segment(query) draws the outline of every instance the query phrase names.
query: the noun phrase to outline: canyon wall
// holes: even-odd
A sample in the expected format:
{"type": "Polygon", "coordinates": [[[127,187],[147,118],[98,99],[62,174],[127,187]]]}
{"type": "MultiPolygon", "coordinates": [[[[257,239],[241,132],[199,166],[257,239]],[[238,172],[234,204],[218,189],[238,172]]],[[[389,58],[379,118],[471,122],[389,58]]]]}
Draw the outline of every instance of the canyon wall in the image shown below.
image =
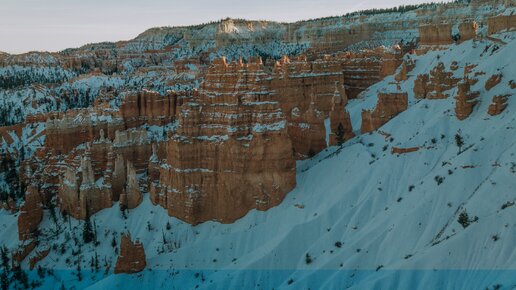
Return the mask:
{"type": "Polygon", "coordinates": [[[489,35],[504,31],[508,31],[516,29],[516,15],[499,15],[487,19],[488,27],[488,35],[489,35]]]}
{"type": "Polygon", "coordinates": [[[452,34],[452,23],[441,23],[439,24],[433,24],[423,25],[419,27],[419,45],[445,45],[453,43],[452,34]]]}
{"type": "Polygon", "coordinates": [[[195,101],[184,105],[179,116],[180,125],[174,138],[167,142],[165,160],[159,165],[159,179],[153,186],[159,196],[155,199],[172,215],[193,224],[209,220],[215,220],[226,223],[236,220],[254,208],[265,210],[280,203],[285,195],[295,186],[295,162],[291,143],[287,130],[287,121],[281,110],[279,103],[274,99],[270,89],[270,79],[263,69],[263,65],[260,60],[245,64],[241,62],[229,63],[223,58],[216,61],[207,73],[205,81],[195,101]]]}

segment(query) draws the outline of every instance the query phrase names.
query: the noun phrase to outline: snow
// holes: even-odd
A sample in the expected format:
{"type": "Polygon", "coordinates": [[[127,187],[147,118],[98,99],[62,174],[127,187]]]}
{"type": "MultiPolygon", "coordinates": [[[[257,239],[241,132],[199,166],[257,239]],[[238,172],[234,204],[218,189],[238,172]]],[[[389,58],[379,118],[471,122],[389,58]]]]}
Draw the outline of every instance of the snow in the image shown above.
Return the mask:
{"type": "MultiPolygon", "coordinates": [[[[125,228],[145,245],[149,270],[137,275],[121,275],[83,270],[85,280],[77,282],[71,267],[64,261],[72,249],[67,249],[64,255],[53,252],[41,264],[56,267],[55,278],[46,280],[43,288],[52,288],[56,285],[73,283],[77,288],[100,289],[119,287],[126,289],[154,289],[195,288],[198,284],[201,289],[257,288],[333,289],[345,286],[349,289],[395,288],[400,289],[477,289],[499,285],[507,286],[515,284],[514,260],[516,237],[515,206],[502,209],[502,205],[516,200],[513,190],[516,186],[515,170],[516,138],[515,104],[510,98],[508,108],[499,116],[491,117],[486,114],[491,96],[511,89],[501,84],[490,92],[482,91],[483,84],[491,72],[500,71],[506,76],[516,75],[513,66],[506,65],[507,55],[513,52],[516,41],[512,41],[492,54],[483,58],[477,56],[491,42],[469,42],[417,58],[415,69],[401,86],[403,90],[411,88],[416,75],[430,70],[436,63],[436,57],[447,64],[453,59],[464,65],[469,58],[478,61],[477,69],[489,72],[474,87],[481,92],[481,103],[466,121],[458,121],[454,115],[454,100],[415,100],[409,89],[410,107],[380,129],[392,135],[392,143],[377,133],[358,136],[339,147],[331,147],[309,160],[298,162],[297,186],[280,205],[265,212],[254,210],[230,226],[210,221],[194,227],[169,216],[163,208],[152,205],[147,195],[140,207],[129,211],[125,220],[116,205],[93,216],[99,234],[104,237],[94,251],[113,265],[116,256],[109,242],[125,228]],[[464,211],[479,219],[465,229],[457,222],[458,214],[464,211]],[[390,153],[391,146],[403,147],[422,146],[420,151],[398,156],[390,153]],[[458,131],[465,139],[465,149],[459,154],[453,137],[458,131]],[[304,262],[307,252],[313,260],[309,265],[304,262]],[[438,186],[435,176],[445,177],[438,186]],[[168,222],[171,230],[164,229],[168,222]],[[496,234],[500,241],[492,240],[496,234]],[[154,226],[147,229],[147,222],[154,226]]],[[[359,111],[375,103],[374,94],[383,84],[372,86],[359,100],[352,100],[348,106],[354,125],[359,111]]],[[[6,234],[0,240],[12,248],[15,244],[15,217],[2,211],[1,227],[6,234]]],[[[57,244],[65,242],[66,232],[73,233],[73,228],[81,229],[81,224],[72,220],[69,227],[66,222],[57,244]]],[[[82,248],[85,264],[92,257],[93,246],[87,245],[82,248]]],[[[47,215],[41,229],[56,227],[47,215]]],[[[387,76],[383,86],[392,80],[387,76]]]]}
{"type": "Polygon", "coordinates": [[[278,122],[270,124],[262,124],[258,123],[254,124],[253,128],[251,129],[255,132],[260,132],[258,133],[269,131],[277,131],[282,129],[285,128],[286,124],[286,121],[284,120],[278,122]]]}
{"type": "Polygon", "coordinates": [[[330,124],[331,126],[330,118],[326,118],[324,122],[325,128],[325,135],[326,145],[329,146],[329,139],[331,131],[331,129],[330,124]]]}

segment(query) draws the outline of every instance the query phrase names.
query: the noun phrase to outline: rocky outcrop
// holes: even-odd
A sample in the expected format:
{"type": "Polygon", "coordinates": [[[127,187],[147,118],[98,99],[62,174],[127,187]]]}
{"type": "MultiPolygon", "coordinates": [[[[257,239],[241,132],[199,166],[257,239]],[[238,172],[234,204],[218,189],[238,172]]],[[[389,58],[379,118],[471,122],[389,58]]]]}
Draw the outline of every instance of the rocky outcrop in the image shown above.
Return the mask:
{"type": "Polygon", "coordinates": [[[37,264],[38,263],[47,257],[50,252],[50,248],[45,250],[39,251],[37,251],[36,254],[29,259],[29,269],[32,270],[34,269],[37,264]]]}
{"type": "Polygon", "coordinates": [[[502,79],[502,75],[500,74],[495,74],[497,75],[492,75],[486,82],[484,86],[484,87],[486,90],[487,91],[491,90],[491,89],[500,83],[502,79]]]}
{"type": "Polygon", "coordinates": [[[347,96],[344,90],[339,90],[340,87],[337,83],[337,88],[334,94],[333,100],[333,104],[332,109],[330,113],[330,126],[329,145],[333,146],[342,144],[345,141],[354,137],[350,116],[345,107],[347,106],[348,100],[347,96]]]}
{"type": "Polygon", "coordinates": [[[105,183],[105,178],[95,179],[90,152],[86,152],[83,158],[81,158],[79,170],[77,170],[73,167],[66,167],[64,175],[61,179],[59,193],[58,193],[61,210],[66,212],[75,218],[83,219],[103,209],[111,207],[113,202],[110,185],[105,183]],[[77,171],[81,172],[79,178],[76,173],[77,171]]]}
{"type": "Polygon", "coordinates": [[[288,124],[288,134],[293,143],[293,149],[296,159],[302,159],[313,156],[326,148],[325,131],[325,127],[324,123],[325,117],[323,112],[318,110],[315,104],[315,99],[310,104],[308,108],[303,114],[299,114],[298,108],[294,108],[291,113],[290,120],[288,124]]]}
{"type": "Polygon", "coordinates": [[[172,122],[177,114],[180,106],[188,97],[175,92],[170,91],[163,95],[153,91],[143,90],[143,91],[126,96],[123,103],[120,107],[119,115],[124,121],[126,128],[132,128],[140,126],[144,124],[153,125],[163,125],[172,122]]]}
{"type": "Polygon", "coordinates": [[[37,245],[37,240],[33,240],[29,242],[26,242],[20,245],[17,250],[15,250],[12,254],[12,266],[20,265],[31,252],[35,249],[37,245]]]}
{"type": "Polygon", "coordinates": [[[477,92],[470,92],[470,85],[468,81],[464,81],[458,84],[458,90],[456,98],[455,96],[456,102],[455,111],[456,115],[459,120],[463,120],[467,118],[472,113],[473,109],[478,102],[477,97],[478,99],[479,93],[477,92]]]}
{"type": "Polygon", "coordinates": [[[342,71],[344,78],[344,84],[347,94],[350,99],[356,98],[360,93],[370,86],[384,78],[385,76],[393,74],[402,62],[403,53],[398,45],[390,48],[377,48],[373,50],[364,50],[356,52],[349,52],[337,54],[336,58],[341,61],[342,71]]]}
{"type": "Polygon", "coordinates": [[[61,154],[66,154],[79,145],[99,139],[101,131],[105,132],[106,138],[113,139],[115,131],[120,130],[124,128],[123,120],[119,118],[115,118],[110,114],[100,116],[95,114],[94,118],[90,117],[90,112],[84,111],[71,110],[63,114],[63,116],[58,115],[55,119],[48,119],[46,123],[46,130],[45,147],[49,150],[54,150],[56,155],[61,154]]]}
{"type": "Polygon", "coordinates": [[[165,95],[161,95],[155,92],[144,90],[142,92],[127,94],[118,108],[111,108],[102,103],[92,108],[80,110],[70,110],[64,113],[52,113],[46,116],[46,130],[45,147],[56,152],[53,154],[66,154],[79,145],[101,139],[101,132],[103,132],[103,138],[113,141],[116,137],[116,131],[123,132],[128,129],[139,127],[143,125],[151,125],[163,126],[171,123],[175,120],[178,109],[183,102],[189,98],[185,94],[182,95],[175,92],[169,92],[165,95]]]}
{"type": "Polygon", "coordinates": [[[414,92],[415,98],[422,99],[422,98],[433,99],[444,99],[449,97],[449,93],[445,92],[456,86],[460,79],[454,77],[452,71],[446,71],[444,63],[440,62],[430,72],[430,74],[422,74],[418,75],[414,83],[414,92]]]}
{"type": "Polygon", "coordinates": [[[395,79],[398,83],[399,82],[408,80],[408,73],[412,71],[414,69],[415,65],[415,62],[416,61],[408,59],[410,60],[404,60],[400,67],[399,72],[395,75],[395,79]]]}
{"type": "Polygon", "coordinates": [[[448,23],[442,23],[436,24],[423,25],[419,27],[419,45],[445,45],[453,43],[452,35],[451,30],[452,32],[452,24],[448,23]]]}
{"type": "Polygon", "coordinates": [[[176,136],[166,143],[164,160],[159,167],[159,181],[151,191],[156,190],[153,200],[167,209],[169,214],[193,224],[211,220],[215,220],[225,223],[231,222],[243,216],[251,209],[265,210],[280,203],[284,197],[295,185],[295,162],[292,150],[292,145],[287,130],[287,121],[279,105],[270,90],[270,79],[263,69],[262,63],[258,60],[245,64],[241,62],[229,63],[222,59],[215,62],[206,75],[206,79],[194,102],[183,105],[179,119],[179,125],[176,136]]]}
{"type": "Polygon", "coordinates": [[[273,97],[277,101],[287,120],[287,129],[297,158],[302,159],[319,152],[326,147],[324,128],[324,120],[331,110],[333,93],[335,89],[335,83],[344,83],[341,64],[338,60],[328,57],[308,62],[306,55],[294,58],[284,57],[274,65],[270,90],[274,92],[273,97]]]}
{"type": "Polygon", "coordinates": [[[509,95],[496,95],[498,96],[493,96],[492,101],[488,109],[488,114],[492,116],[495,116],[500,114],[505,110],[507,106],[507,102],[509,95]]]}
{"type": "Polygon", "coordinates": [[[115,274],[132,274],[140,272],[144,270],[146,266],[146,257],[144,248],[142,244],[138,240],[134,242],[132,240],[130,234],[122,234],[120,244],[120,253],[117,259],[114,271],[115,274]]]}
{"type": "Polygon", "coordinates": [[[361,133],[366,133],[374,131],[382,126],[394,117],[408,108],[408,94],[403,92],[396,92],[392,93],[378,93],[378,100],[376,106],[373,111],[367,110],[362,111],[362,118],[361,133]]]}
{"type": "Polygon", "coordinates": [[[119,201],[120,195],[124,193],[127,176],[127,170],[126,172],[127,167],[124,159],[122,154],[117,154],[114,163],[114,167],[111,180],[112,193],[114,201],[119,201]]]}
{"type": "Polygon", "coordinates": [[[20,212],[18,218],[18,230],[19,240],[27,240],[32,238],[42,220],[43,216],[42,202],[40,194],[36,186],[31,185],[27,188],[27,192],[25,195],[25,200],[24,204],[20,208],[20,212]]]}
{"type": "Polygon", "coordinates": [[[127,172],[126,185],[125,192],[120,195],[120,204],[121,210],[128,209],[134,209],[142,202],[143,196],[140,190],[140,186],[136,175],[136,171],[132,163],[128,161],[127,164],[127,172]]]}
{"type": "Polygon", "coordinates": [[[392,147],[391,150],[391,154],[399,154],[397,155],[403,154],[415,152],[419,150],[421,148],[417,147],[402,148],[396,147],[392,147]]]}
{"type": "Polygon", "coordinates": [[[460,40],[461,42],[476,38],[477,31],[478,29],[478,24],[474,21],[470,21],[472,22],[466,22],[459,24],[459,30],[460,40]]]}
{"type": "Polygon", "coordinates": [[[510,31],[516,29],[516,15],[499,15],[497,16],[491,17],[487,19],[488,27],[488,35],[494,34],[500,32],[506,31],[510,31]]]}

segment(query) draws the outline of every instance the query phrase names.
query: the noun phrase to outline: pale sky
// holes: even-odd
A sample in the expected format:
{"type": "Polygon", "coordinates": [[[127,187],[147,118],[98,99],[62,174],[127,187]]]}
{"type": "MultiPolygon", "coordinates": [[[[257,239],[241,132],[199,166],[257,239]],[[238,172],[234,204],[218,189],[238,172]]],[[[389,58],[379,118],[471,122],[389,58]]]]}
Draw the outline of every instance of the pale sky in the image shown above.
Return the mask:
{"type": "Polygon", "coordinates": [[[243,1],[239,0],[0,0],[0,51],[11,53],[21,53],[34,50],[45,51],[57,51],[71,47],[76,47],[89,43],[106,41],[129,40],[149,28],[160,26],[172,26],[197,24],[228,17],[258,20],[293,21],[327,16],[342,15],[348,12],[372,8],[384,8],[402,5],[429,2],[422,0],[272,0],[243,1]]]}

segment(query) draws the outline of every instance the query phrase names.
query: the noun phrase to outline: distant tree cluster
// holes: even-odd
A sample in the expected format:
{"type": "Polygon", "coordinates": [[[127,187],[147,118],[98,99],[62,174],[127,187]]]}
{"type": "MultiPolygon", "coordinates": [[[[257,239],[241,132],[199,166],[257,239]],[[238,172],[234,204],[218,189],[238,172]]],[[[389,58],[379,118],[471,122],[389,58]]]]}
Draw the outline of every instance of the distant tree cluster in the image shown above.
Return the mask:
{"type": "MultiPolygon", "coordinates": [[[[17,162],[12,158],[4,153],[0,153],[0,173],[8,187],[9,188],[0,188],[0,202],[4,202],[11,198],[14,200],[16,200],[23,197],[25,192],[24,184],[20,182],[19,173],[17,170],[17,162]]],[[[19,157],[22,158],[22,156],[19,157]]]]}
{"type": "Polygon", "coordinates": [[[50,84],[61,83],[69,79],[69,73],[59,68],[53,67],[26,67],[15,66],[11,67],[5,68],[0,72],[0,89],[11,89],[35,83],[46,84],[50,84]]]}

